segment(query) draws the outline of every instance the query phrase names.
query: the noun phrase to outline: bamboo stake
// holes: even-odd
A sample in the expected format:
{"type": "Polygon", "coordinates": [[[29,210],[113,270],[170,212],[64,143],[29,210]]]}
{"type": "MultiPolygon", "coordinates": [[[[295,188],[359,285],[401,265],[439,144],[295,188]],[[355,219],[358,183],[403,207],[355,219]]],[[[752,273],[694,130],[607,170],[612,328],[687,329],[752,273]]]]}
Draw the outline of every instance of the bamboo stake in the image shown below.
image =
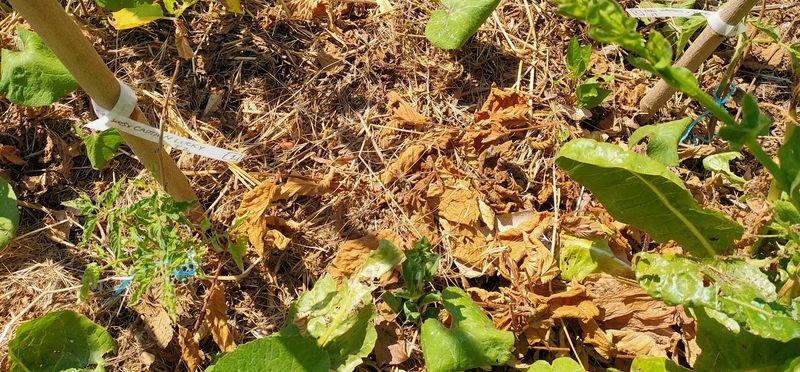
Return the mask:
{"type": "MultiPolygon", "coordinates": [[[[726,37],[719,35],[707,25],[698,38],[693,42],[689,48],[673,66],[678,67],[684,67],[693,72],[697,70],[702,63],[709,58],[726,37]]],[[[640,109],[644,115],[638,119],[642,122],[648,122],[652,117],[672,96],[676,91],[663,80],[659,80],[657,84],[647,92],[640,102],[640,109]]],[[[751,10],[759,0],[732,0],[723,6],[720,12],[720,18],[727,24],[738,24],[751,10]]]]}
{"type": "MultiPolygon", "coordinates": [[[[102,59],[82,33],[79,27],[71,18],[56,0],[9,0],[12,6],[33,28],[50,48],[89,96],[101,106],[109,109],[113,107],[119,98],[120,92],[118,81],[102,59]]],[[[155,143],[120,132],[125,141],[140,160],[167,192],[177,201],[192,201],[198,199],[186,177],[177,166],[174,160],[167,155],[164,150],[155,143]]],[[[135,120],[147,124],[149,124],[138,106],[130,117],[135,120]]],[[[194,217],[203,212],[201,208],[190,213],[194,217]]]]}

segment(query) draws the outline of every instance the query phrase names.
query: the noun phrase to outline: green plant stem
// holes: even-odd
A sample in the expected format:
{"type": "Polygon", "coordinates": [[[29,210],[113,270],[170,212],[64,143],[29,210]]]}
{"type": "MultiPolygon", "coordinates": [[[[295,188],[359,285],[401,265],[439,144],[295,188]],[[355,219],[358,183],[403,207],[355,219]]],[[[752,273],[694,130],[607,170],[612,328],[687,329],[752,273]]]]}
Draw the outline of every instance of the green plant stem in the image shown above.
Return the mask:
{"type": "Polygon", "coordinates": [[[783,191],[787,191],[791,189],[790,184],[785,177],[778,164],[774,162],[770,156],[766,153],[758,142],[752,140],[745,143],[752,154],[769,172],[772,175],[776,182],[783,191]]]}

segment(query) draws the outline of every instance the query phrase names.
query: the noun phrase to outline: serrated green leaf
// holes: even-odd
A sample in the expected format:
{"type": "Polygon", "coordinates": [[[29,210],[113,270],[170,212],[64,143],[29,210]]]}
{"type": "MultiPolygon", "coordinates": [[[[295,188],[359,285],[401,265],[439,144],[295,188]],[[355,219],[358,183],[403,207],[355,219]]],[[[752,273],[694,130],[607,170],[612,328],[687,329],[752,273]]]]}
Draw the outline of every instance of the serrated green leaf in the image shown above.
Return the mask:
{"type": "Polygon", "coordinates": [[[643,230],[659,243],[673,240],[697,256],[712,256],[730,249],[733,241],[741,237],[744,228],[720,212],[700,207],[679,179],[662,164],[645,156],[624,150],[615,145],[597,142],[590,139],[575,139],[564,145],[557,155],[555,163],[573,179],[589,189],[615,219],[643,230]]]}
{"type": "Polygon", "coordinates": [[[414,248],[404,251],[406,259],[402,264],[402,273],[405,283],[406,289],[404,297],[415,302],[424,294],[424,286],[431,281],[439,260],[439,255],[432,253],[429,242],[424,237],[414,243],[414,248]]]}
{"type": "Polygon", "coordinates": [[[631,366],[630,372],[680,372],[689,371],[689,370],[680,366],[673,361],[663,357],[645,356],[635,356],[631,366]]]}
{"type": "Polygon", "coordinates": [[[742,121],[737,125],[724,125],[719,132],[720,137],[729,142],[731,147],[735,151],[739,151],[745,144],[756,140],[758,136],[765,135],[768,131],[771,124],[771,119],[762,113],[758,107],[756,100],[751,94],[747,94],[742,101],[742,121]]]}
{"type": "Polygon", "coordinates": [[[572,37],[570,40],[567,50],[566,57],[566,65],[574,79],[582,76],[587,70],[590,62],[592,49],[590,45],[581,46],[576,38],[572,37]]]}
{"type": "Polygon", "coordinates": [[[754,27],[768,36],[773,43],[779,43],[781,38],[780,39],[780,34],[779,30],[775,27],[766,23],[760,21],[755,19],[749,21],[754,27]]]}
{"type": "Polygon", "coordinates": [[[213,365],[206,369],[206,372],[270,371],[279,372],[327,372],[330,368],[330,361],[328,355],[318,347],[314,339],[308,336],[276,334],[241,345],[234,351],[224,355],[213,365]]]}
{"type": "Polygon", "coordinates": [[[22,324],[17,330],[15,338],[9,342],[9,355],[12,372],[33,371],[60,371],[71,368],[84,368],[94,365],[102,366],[104,362],[103,356],[107,353],[115,350],[116,346],[112,337],[104,328],[82,315],[69,310],[48,313],[41,317],[22,324]]]}
{"type": "Polygon", "coordinates": [[[706,308],[714,312],[715,319],[722,321],[731,329],[738,332],[740,327],[760,337],[773,339],[784,342],[800,337],[800,319],[793,318],[787,309],[778,303],[775,287],[766,275],[753,265],[741,260],[698,259],[670,254],[660,254],[640,253],[635,257],[634,264],[637,279],[642,287],[652,296],[672,305],[680,304],[693,308],[706,308]]]}
{"type": "Polygon", "coordinates": [[[628,50],[633,51],[640,55],[646,55],[645,45],[641,35],[637,29],[637,21],[627,15],[623,9],[614,0],[595,0],[593,1],[587,1],[588,5],[580,6],[574,6],[574,8],[586,7],[586,22],[591,26],[588,30],[588,35],[592,38],[600,42],[617,44],[628,50]]]}
{"type": "Polygon", "coordinates": [[[109,129],[104,131],[93,133],[87,136],[80,136],[86,148],[87,155],[93,168],[99,170],[105,168],[108,163],[116,154],[120,145],[123,143],[123,139],[116,129],[109,129]]]}
{"type": "Polygon", "coordinates": [[[81,286],[79,294],[79,301],[86,301],[89,297],[89,292],[98,284],[100,273],[99,266],[95,263],[89,263],[81,278],[81,286]]]}
{"type": "Polygon", "coordinates": [[[584,370],[578,362],[568,357],[561,357],[554,360],[551,364],[543,360],[536,361],[535,363],[530,366],[527,372],[584,372],[584,370]]]}
{"type": "Polygon", "coordinates": [[[796,339],[786,343],[756,336],[747,331],[733,332],[708,314],[703,308],[693,310],[693,317],[697,319],[696,341],[702,350],[695,363],[694,367],[696,371],[774,371],[797,372],[791,366],[792,361],[800,354],[800,340],[796,339]]]}
{"type": "Polygon", "coordinates": [[[118,30],[122,30],[134,28],[142,26],[154,21],[162,19],[172,19],[164,16],[163,11],[160,5],[155,3],[144,3],[131,8],[125,8],[112,12],[113,20],[110,22],[113,27],[118,30]]]}
{"type": "Polygon", "coordinates": [[[577,86],[576,89],[577,106],[588,109],[593,108],[601,104],[609,95],[611,91],[602,87],[597,77],[592,77],[577,86]]]}
{"type": "Polygon", "coordinates": [[[691,122],[690,118],[685,118],[670,122],[653,125],[648,125],[638,128],[630,137],[628,143],[631,147],[639,142],[645,137],[649,137],[649,141],[647,147],[647,155],[651,158],[667,166],[676,166],[679,164],[678,147],[679,142],[691,122]]]}
{"type": "Polygon", "coordinates": [[[15,194],[9,183],[4,179],[0,177],[0,251],[13,239],[19,224],[19,211],[17,205],[17,199],[15,194]]]}
{"type": "Polygon", "coordinates": [[[703,160],[703,167],[707,170],[721,174],[732,183],[744,184],[745,180],[731,171],[729,163],[732,160],[741,158],[743,156],[738,152],[725,152],[707,156],[703,160]]]}
{"type": "Polygon", "coordinates": [[[442,300],[445,308],[452,318],[451,328],[447,329],[437,319],[429,319],[424,322],[421,331],[420,341],[426,366],[429,372],[449,372],[462,371],[468,369],[503,364],[510,360],[512,356],[511,351],[514,344],[514,335],[510,332],[497,330],[492,322],[478,305],[461,289],[454,287],[447,287],[442,292],[442,300]]]}
{"type": "Polygon", "coordinates": [[[77,84],[68,71],[39,36],[35,33],[20,26],[16,26],[17,46],[20,51],[16,52],[4,49],[0,54],[0,93],[4,94],[8,100],[15,104],[23,106],[46,106],[62,98],[68,92],[77,88],[77,84]]]}
{"type": "Polygon", "coordinates": [[[426,26],[425,33],[426,37],[434,46],[444,49],[457,49],[463,46],[466,42],[479,28],[499,4],[499,0],[441,0],[446,9],[434,11],[431,15],[430,19],[426,26]]]}
{"type": "Polygon", "coordinates": [[[592,241],[571,236],[566,234],[561,234],[561,246],[559,252],[559,262],[560,276],[566,280],[581,280],[591,273],[602,272],[617,276],[632,276],[630,263],[614,255],[609,247],[607,242],[603,240],[597,241],[592,241]]]}

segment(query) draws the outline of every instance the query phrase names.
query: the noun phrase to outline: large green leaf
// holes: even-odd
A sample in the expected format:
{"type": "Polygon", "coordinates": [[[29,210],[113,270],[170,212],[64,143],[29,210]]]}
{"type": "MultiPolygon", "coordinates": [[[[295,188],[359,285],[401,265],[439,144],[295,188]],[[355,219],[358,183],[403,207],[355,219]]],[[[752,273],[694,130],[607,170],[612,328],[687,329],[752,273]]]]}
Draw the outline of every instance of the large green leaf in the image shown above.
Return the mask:
{"type": "Polygon", "coordinates": [[[559,251],[559,262],[560,276],[566,280],[581,280],[591,273],[602,272],[618,276],[628,276],[632,275],[631,267],[630,263],[615,256],[609,247],[607,241],[602,240],[598,241],[593,241],[582,239],[568,235],[562,233],[561,238],[561,247],[559,251]]]}
{"type": "Polygon", "coordinates": [[[250,371],[279,372],[327,372],[330,367],[330,361],[328,355],[318,347],[314,339],[308,336],[276,334],[241,345],[236,350],[223,356],[213,365],[206,369],[207,372],[227,372],[250,371]]]}
{"type": "Polygon", "coordinates": [[[0,177],[0,250],[2,250],[13,238],[19,224],[19,211],[17,205],[17,199],[15,194],[9,183],[4,179],[0,177]]]}
{"type": "Polygon", "coordinates": [[[316,339],[318,345],[326,352],[330,359],[330,368],[340,371],[349,372],[362,363],[362,359],[370,354],[374,347],[377,335],[373,322],[377,313],[371,294],[375,287],[361,282],[378,278],[398,264],[402,257],[401,251],[387,241],[382,241],[378,248],[365,261],[358,273],[345,282],[338,284],[328,274],[318,280],[313,289],[302,294],[290,308],[287,322],[281,332],[288,335],[307,334],[316,339]]]}
{"type": "Polygon", "coordinates": [[[741,237],[744,229],[737,223],[718,211],[701,208],[679,179],[662,164],[645,156],[624,150],[618,146],[587,139],[575,139],[566,144],[557,154],[556,164],[572,178],[589,189],[615,219],[643,230],[658,242],[675,241],[697,256],[713,256],[729,249],[734,240],[741,237]]]}
{"type": "Polygon", "coordinates": [[[100,366],[104,364],[103,356],[107,353],[116,349],[114,341],[110,334],[101,326],[82,315],[70,310],[49,313],[39,318],[26,322],[18,328],[15,338],[9,342],[9,355],[12,372],[35,371],[60,371],[72,368],[86,368],[93,365],[100,366]]]}
{"type": "Polygon", "coordinates": [[[447,287],[442,292],[442,300],[445,308],[452,318],[452,325],[448,330],[437,319],[428,319],[423,324],[421,332],[420,341],[426,366],[429,372],[452,372],[481,367],[504,364],[511,359],[514,337],[511,332],[497,330],[492,322],[477,304],[461,289],[454,287],[447,287]]]}
{"type": "Polygon", "coordinates": [[[527,372],[584,372],[584,370],[578,362],[568,357],[561,357],[554,360],[551,364],[543,360],[536,361],[535,363],[530,366],[527,372]]]}
{"type": "Polygon", "coordinates": [[[703,159],[703,167],[707,170],[719,173],[721,174],[732,183],[744,184],[745,180],[731,171],[729,163],[732,160],[737,159],[742,157],[741,153],[733,151],[735,152],[726,152],[710,155],[703,159]]]}
{"type": "Polygon", "coordinates": [[[702,350],[697,359],[694,366],[696,371],[774,371],[797,372],[796,366],[791,366],[792,360],[800,356],[800,339],[796,339],[789,342],[782,342],[771,339],[762,338],[745,331],[733,332],[710,315],[701,307],[692,312],[697,321],[697,343],[702,350]]]}
{"type": "Polygon", "coordinates": [[[645,356],[636,356],[631,365],[630,372],[680,372],[689,371],[689,370],[680,366],[673,361],[663,357],[645,356]]]}
{"type": "Polygon", "coordinates": [[[20,51],[16,52],[4,49],[0,55],[0,92],[13,103],[24,106],[46,106],[60,99],[68,92],[77,88],[77,84],[71,75],[49,48],[37,34],[17,25],[17,46],[20,51]]]}
{"type": "Polygon", "coordinates": [[[435,46],[444,49],[457,49],[463,46],[469,38],[473,35],[499,4],[499,0],[441,0],[446,9],[433,11],[425,30],[426,38],[435,46]]]}
{"type": "Polygon", "coordinates": [[[679,142],[682,136],[691,122],[691,118],[683,118],[675,121],[653,125],[642,126],[633,133],[629,138],[628,145],[632,146],[636,144],[646,137],[650,137],[647,147],[647,155],[651,158],[658,161],[667,166],[676,166],[679,164],[678,147],[679,142]]]}
{"type": "Polygon", "coordinates": [[[681,304],[688,307],[697,308],[704,307],[712,311],[711,315],[734,331],[745,330],[761,337],[784,341],[800,338],[800,319],[787,308],[779,304],[775,288],[766,275],[753,265],[739,260],[698,259],[670,254],[639,253],[634,261],[636,277],[642,287],[652,296],[672,305],[681,304]]]}

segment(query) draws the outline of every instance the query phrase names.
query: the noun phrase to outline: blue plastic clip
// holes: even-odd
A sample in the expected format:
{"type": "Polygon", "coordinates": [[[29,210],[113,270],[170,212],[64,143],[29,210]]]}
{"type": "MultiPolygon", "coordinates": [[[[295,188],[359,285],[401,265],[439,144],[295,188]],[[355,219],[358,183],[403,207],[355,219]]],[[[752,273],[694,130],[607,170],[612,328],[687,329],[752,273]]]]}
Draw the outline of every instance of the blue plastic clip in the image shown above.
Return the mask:
{"type": "MultiPolygon", "coordinates": [[[[735,92],[736,88],[736,83],[732,82],[730,85],[729,90],[726,96],[722,98],[719,97],[719,93],[720,85],[717,85],[713,93],[713,97],[719,106],[724,107],[724,104],[732,97],[735,92]]],[[[704,118],[710,114],[710,110],[706,109],[702,114],[692,121],[683,135],[679,141],[679,143],[683,142],[690,134],[696,125],[704,118]]],[[[704,138],[699,136],[697,137],[702,141],[700,142],[706,143],[709,141],[704,138]]]]}

